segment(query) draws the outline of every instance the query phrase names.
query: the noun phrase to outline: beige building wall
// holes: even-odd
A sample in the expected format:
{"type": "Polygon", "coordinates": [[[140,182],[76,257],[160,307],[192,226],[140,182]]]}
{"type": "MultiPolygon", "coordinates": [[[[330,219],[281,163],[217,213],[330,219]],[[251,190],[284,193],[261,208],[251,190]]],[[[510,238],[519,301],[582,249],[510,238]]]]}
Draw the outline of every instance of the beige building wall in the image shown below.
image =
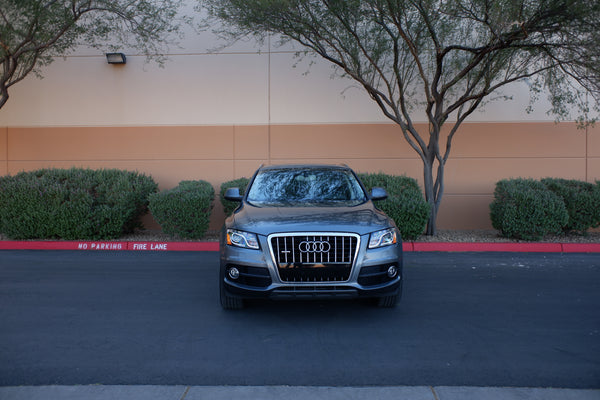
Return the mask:
{"type": "MultiPolygon", "coordinates": [[[[223,181],[250,175],[261,164],[300,162],[346,163],[359,172],[382,172],[412,176],[422,184],[422,163],[396,127],[387,121],[370,97],[350,81],[335,76],[329,65],[317,59],[297,60],[294,48],[274,48],[268,43],[241,42],[218,51],[209,50],[218,46],[218,40],[206,32],[188,34],[180,47],[173,49],[163,68],[145,62],[145,57],[126,50],[127,65],[108,65],[103,54],[94,49],[81,48],[69,57],[58,59],[43,70],[44,80],[31,75],[11,89],[9,102],[0,110],[0,176],[45,167],[120,168],[139,171],[152,175],[162,189],[170,188],[187,179],[205,179],[218,188],[223,181]]],[[[446,189],[438,221],[440,228],[490,228],[489,207],[495,182],[502,178],[554,176],[592,181],[600,178],[600,128],[578,131],[573,123],[554,124],[546,114],[547,106],[542,100],[533,113],[525,113],[529,98],[527,86],[516,84],[502,94],[514,97],[511,101],[492,102],[472,116],[456,136],[446,171],[446,189]]],[[[217,203],[211,229],[218,229],[224,217],[217,203]]],[[[413,120],[425,122],[424,116],[416,112],[413,120]]]]}

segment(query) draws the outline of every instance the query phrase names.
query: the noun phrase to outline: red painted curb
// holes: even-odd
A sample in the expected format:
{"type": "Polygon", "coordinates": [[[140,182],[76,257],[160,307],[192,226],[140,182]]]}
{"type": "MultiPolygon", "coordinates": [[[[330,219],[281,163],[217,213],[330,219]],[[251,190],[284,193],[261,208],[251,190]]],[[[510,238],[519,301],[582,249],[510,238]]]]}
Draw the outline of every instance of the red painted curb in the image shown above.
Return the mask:
{"type": "Polygon", "coordinates": [[[128,242],[128,250],[143,251],[147,250],[154,251],[219,251],[219,242],[128,242]]]}
{"type": "Polygon", "coordinates": [[[563,249],[563,252],[576,252],[591,253],[600,252],[600,243],[566,243],[562,245],[563,249]]]}
{"type": "Polygon", "coordinates": [[[90,251],[101,250],[124,251],[128,250],[133,251],[219,251],[219,246],[218,242],[126,242],[104,241],[0,241],[0,250],[75,250],[90,251]]]}
{"type": "Polygon", "coordinates": [[[414,251],[429,251],[452,252],[562,252],[562,245],[559,243],[470,243],[454,242],[450,243],[446,242],[414,242],[414,251]]]}
{"type": "Polygon", "coordinates": [[[0,241],[0,249],[11,250],[127,250],[127,242],[116,242],[108,241],[104,242],[82,241],[0,241]]]}
{"type": "MultiPolygon", "coordinates": [[[[88,251],[92,250],[127,251],[219,251],[219,242],[156,242],[150,241],[146,242],[110,241],[0,241],[0,250],[77,250],[88,251]]],[[[510,252],[537,252],[600,253],[600,243],[498,243],[424,242],[403,242],[403,248],[405,252],[510,252]]]]}
{"type": "Polygon", "coordinates": [[[404,242],[402,243],[403,247],[403,251],[405,252],[409,252],[414,251],[414,242],[404,242]]]}

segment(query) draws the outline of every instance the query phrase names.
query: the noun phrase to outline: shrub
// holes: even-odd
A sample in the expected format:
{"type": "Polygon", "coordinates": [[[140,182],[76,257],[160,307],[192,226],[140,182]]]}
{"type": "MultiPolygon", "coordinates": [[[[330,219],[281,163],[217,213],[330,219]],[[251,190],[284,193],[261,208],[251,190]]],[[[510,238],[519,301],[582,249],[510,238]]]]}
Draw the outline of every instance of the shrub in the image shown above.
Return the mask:
{"type": "Polygon", "coordinates": [[[564,232],[576,231],[574,232],[585,233],[588,229],[600,226],[600,186],[581,181],[552,178],[546,178],[541,180],[546,186],[550,190],[562,198],[565,204],[569,217],[568,223],[563,228],[564,232]]]}
{"type": "Polygon", "coordinates": [[[388,193],[388,195],[399,195],[408,192],[416,192],[421,193],[421,190],[416,180],[406,176],[398,176],[381,173],[362,173],[357,175],[368,190],[372,189],[374,187],[383,187],[388,193]]]}
{"type": "Polygon", "coordinates": [[[375,174],[358,174],[365,187],[370,190],[374,187],[383,187],[388,193],[388,198],[377,203],[378,207],[394,220],[401,233],[403,239],[410,240],[416,239],[424,230],[430,215],[430,206],[424,199],[420,188],[416,180],[412,178],[404,176],[394,176],[381,173],[375,174]]]}
{"type": "Polygon", "coordinates": [[[239,202],[225,200],[224,196],[227,189],[236,187],[240,188],[240,193],[244,194],[247,186],[249,182],[248,178],[244,177],[222,183],[220,190],[220,201],[223,206],[224,210],[226,216],[230,215],[239,205],[239,202]]]}
{"type": "Polygon", "coordinates": [[[539,240],[549,234],[556,234],[560,233],[568,220],[568,214],[564,203],[561,198],[547,188],[543,183],[530,179],[519,179],[502,180],[497,183],[494,193],[494,199],[490,206],[492,224],[504,237],[528,240],[539,240]]]}
{"type": "Polygon", "coordinates": [[[198,239],[203,237],[208,229],[212,204],[214,197],[214,188],[207,182],[200,180],[198,181],[181,181],[177,187],[151,195],[149,199],[150,202],[149,207],[155,219],[161,226],[165,233],[187,239],[198,239]]]}
{"type": "Polygon", "coordinates": [[[96,170],[73,168],[68,170],[62,169],[43,169],[0,178],[0,231],[13,239],[86,239],[91,240],[116,238],[141,226],[140,217],[147,212],[148,195],[156,191],[158,187],[152,178],[136,172],[113,170],[96,170]]]}

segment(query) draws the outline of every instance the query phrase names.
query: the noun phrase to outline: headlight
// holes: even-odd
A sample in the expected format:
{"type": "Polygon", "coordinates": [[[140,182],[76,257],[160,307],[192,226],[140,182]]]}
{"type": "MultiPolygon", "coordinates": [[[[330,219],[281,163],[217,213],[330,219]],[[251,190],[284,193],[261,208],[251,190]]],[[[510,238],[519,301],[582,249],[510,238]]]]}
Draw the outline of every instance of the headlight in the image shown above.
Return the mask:
{"type": "Polygon", "coordinates": [[[391,228],[371,233],[368,248],[376,248],[391,245],[397,243],[398,237],[396,230],[397,229],[391,228]]]}
{"type": "Polygon", "coordinates": [[[238,247],[254,249],[259,249],[259,244],[258,239],[256,234],[230,229],[227,229],[227,244],[238,247]]]}

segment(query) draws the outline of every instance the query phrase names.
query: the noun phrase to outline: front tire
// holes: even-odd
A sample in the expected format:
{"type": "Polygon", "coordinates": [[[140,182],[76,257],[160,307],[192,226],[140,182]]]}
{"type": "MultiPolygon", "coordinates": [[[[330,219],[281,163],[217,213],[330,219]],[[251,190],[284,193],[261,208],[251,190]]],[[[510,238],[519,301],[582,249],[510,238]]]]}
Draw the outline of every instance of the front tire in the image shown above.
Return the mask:
{"type": "Polygon", "coordinates": [[[401,283],[396,294],[387,296],[380,297],[375,299],[377,307],[382,308],[393,308],[395,307],[402,296],[402,281],[401,283]]]}
{"type": "Polygon", "coordinates": [[[398,295],[394,295],[392,296],[379,297],[377,300],[377,307],[382,308],[392,308],[396,306],[398,301],[398,295]]]}
{"type": "Polygon", "coordinates": [[[225,287],[223,280],[220,280],[220,302],[223,309],[228,310],[238,310],[244,308],[244,300],[240,298],[229,295],[225,287]]]}

